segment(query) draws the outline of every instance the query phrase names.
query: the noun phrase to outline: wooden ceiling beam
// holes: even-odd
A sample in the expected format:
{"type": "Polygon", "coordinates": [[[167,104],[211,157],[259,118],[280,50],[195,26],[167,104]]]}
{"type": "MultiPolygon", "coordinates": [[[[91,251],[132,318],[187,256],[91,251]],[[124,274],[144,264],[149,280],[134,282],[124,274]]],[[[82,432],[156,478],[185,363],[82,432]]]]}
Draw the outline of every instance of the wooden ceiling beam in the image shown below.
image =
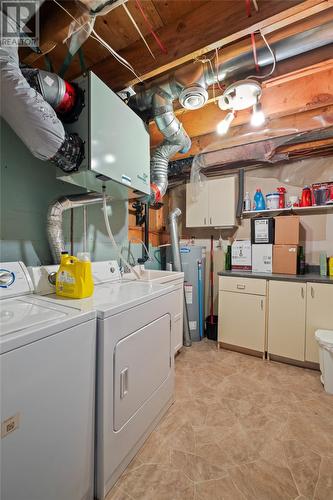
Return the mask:
{"type": "MultiPolygon", "coordinates": [[[[327,106],[333,105],[333,58],[323,65],[318,65],[313,68],[313,74],[299,75],[297,80],[293,79],[277,85],[263,88],[261,102],[268,121],[273,119],[327,106]]],[[[187,111],[177,116],[179,118],[190,137],[197,137],[215,132],[218,122],[222,120],[226,113],[213,102],[200,109],[195,111],[187,111]]],[[[249,123],[250,119],[251,110],[245,110],[238,113],[232,124],[231,130],[235,127],[249,123]]],[[[154,147],[159,144],[162,138],[160,133],[157,128],[155,123],[150,123],[151,146],[154,147]]]]}
{"type": "MultiPolygon", "coordinates": [[[[246,16],[243,2],[230,0],[212,1],[205,4],[189,13],[176,23],[162,27],[159,31],[159,35],[168,49],[168,54],[161,54],[155,64],[147,57],[145,47],[139,42],[132,44],[121,51],[121,55],[127,59],[141,76],[142,81],[153,78],[178,66],[203,55],[217,48],[224,46],[242,38],[259,29],[265,29],[266,32],[275,31],[275,26],[283,21],[283,25],[295,22],[332,7],[332,0],[261,0],[259,13],[254,12],[250,18],[246,16]]],[[[102,61],[92,66],[92,70],[104,81],[114,89],[119,89],[138,82],[130,73],[116,62],[113,58],[108,56],[102,61]]],[[[153,43],[149,36],[147,41],[153,43]]]]}

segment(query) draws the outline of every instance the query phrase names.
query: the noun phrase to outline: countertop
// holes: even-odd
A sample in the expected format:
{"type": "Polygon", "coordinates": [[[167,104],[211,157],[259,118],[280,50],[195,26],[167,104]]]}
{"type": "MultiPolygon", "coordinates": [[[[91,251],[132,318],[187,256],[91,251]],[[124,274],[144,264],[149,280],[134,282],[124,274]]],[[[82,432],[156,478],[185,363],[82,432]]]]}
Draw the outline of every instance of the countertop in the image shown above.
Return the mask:
{"type": "Polygon", "coordinates": [[[221,271],[216,274],[223,276],[235,277],[248,278],[253,278],[271,280],[305,282],[320,283],[333,284],[333,277],[325,276],[321,276],[316,273],[307,273],[303,275],[274,274],[268,273],[257,273],[249,271],[238,271],[235,270],[231,271],[221,271]]]}

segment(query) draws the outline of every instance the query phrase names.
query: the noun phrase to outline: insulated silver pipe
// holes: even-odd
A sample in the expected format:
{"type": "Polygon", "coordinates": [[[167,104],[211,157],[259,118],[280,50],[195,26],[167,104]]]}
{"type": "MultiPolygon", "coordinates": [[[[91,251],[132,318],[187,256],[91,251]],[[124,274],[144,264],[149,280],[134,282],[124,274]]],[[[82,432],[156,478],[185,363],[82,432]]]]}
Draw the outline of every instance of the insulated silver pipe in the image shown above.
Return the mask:
{"type": "Polygon", "coordinates": [[[91,193],[80,194],[63,196],[52,202],[49,206],[47,217],[47,232],[48,240],[54,264],[59,263],[61,258],[61,252],[65,250],[65,246],[63,234],[63,213],[67,210],[103,202],[103,194],[91,192],[91,193]]]}
{"type": "MultiPolygon", "coordinates": [[[[170,235],[171,242],[172,262],[174,271],[182,272],[182,268],[180,250],[179,245],[178,222],[178,218],[181,214],[181,210],[177,208],[170,213],[168,218],[170,235]]],[[[188,314],[186,303],[185,292],[184,290],[183,313],[183,342],[184,346],[189,347],[192,345],[191,335],[190,334],[188,314]]]]}

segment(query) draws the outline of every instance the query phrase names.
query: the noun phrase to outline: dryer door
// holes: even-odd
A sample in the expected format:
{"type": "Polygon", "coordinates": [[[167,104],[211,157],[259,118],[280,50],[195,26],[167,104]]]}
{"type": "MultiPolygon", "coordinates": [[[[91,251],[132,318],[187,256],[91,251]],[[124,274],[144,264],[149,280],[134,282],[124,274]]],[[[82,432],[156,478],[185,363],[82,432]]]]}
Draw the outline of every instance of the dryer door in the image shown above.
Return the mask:
{"type": "Polygon", "coordinates": [[[167,378],[171,369],[171,336],[170,315],[166,314],[131,334],[117,343],[115,348],[114,357],[114,430],[119,431],[146,402],[151,396],[163,383],[167,378]]]}

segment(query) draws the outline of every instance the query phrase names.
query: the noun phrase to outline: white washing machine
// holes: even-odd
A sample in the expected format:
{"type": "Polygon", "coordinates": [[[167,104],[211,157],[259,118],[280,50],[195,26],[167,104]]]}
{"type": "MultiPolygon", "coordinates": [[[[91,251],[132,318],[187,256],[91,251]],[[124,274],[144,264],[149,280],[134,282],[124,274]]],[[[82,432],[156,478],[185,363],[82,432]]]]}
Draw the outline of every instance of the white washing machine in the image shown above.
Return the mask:
{"type": "Polygon", "coordinates": [[[92,500],[94,479],[94,423],[96,344],[96,315],[94,311],[83,312],[77,306],[47,302],[34,295],[32,283],[24,263],[0,263],[0,367],[1,381],[0,402],[1,424],[0,459],[1,471],[0,500],[92,500]]]}
{"type": "MultiPolygon", "coordinates": [[[[43,297],[50,302],[74,304],[79,301],[82,308],[94,308],[97,312],[97,403],[96,464],[96,499],[103,500],[106,495],[173,401],[174,375],[173,336],[177,311],[178,292],[173,285],[168,286],[149,282],[122,280],[116,260],[115,261],[93,263],[95,289],[93,297],[77,301],[60,298],[53,294],[43,297]]],[[[46,275],[57,268],[51,267],[31,270],[37,292],[46,294],[49,287],[46,275]]]]}

